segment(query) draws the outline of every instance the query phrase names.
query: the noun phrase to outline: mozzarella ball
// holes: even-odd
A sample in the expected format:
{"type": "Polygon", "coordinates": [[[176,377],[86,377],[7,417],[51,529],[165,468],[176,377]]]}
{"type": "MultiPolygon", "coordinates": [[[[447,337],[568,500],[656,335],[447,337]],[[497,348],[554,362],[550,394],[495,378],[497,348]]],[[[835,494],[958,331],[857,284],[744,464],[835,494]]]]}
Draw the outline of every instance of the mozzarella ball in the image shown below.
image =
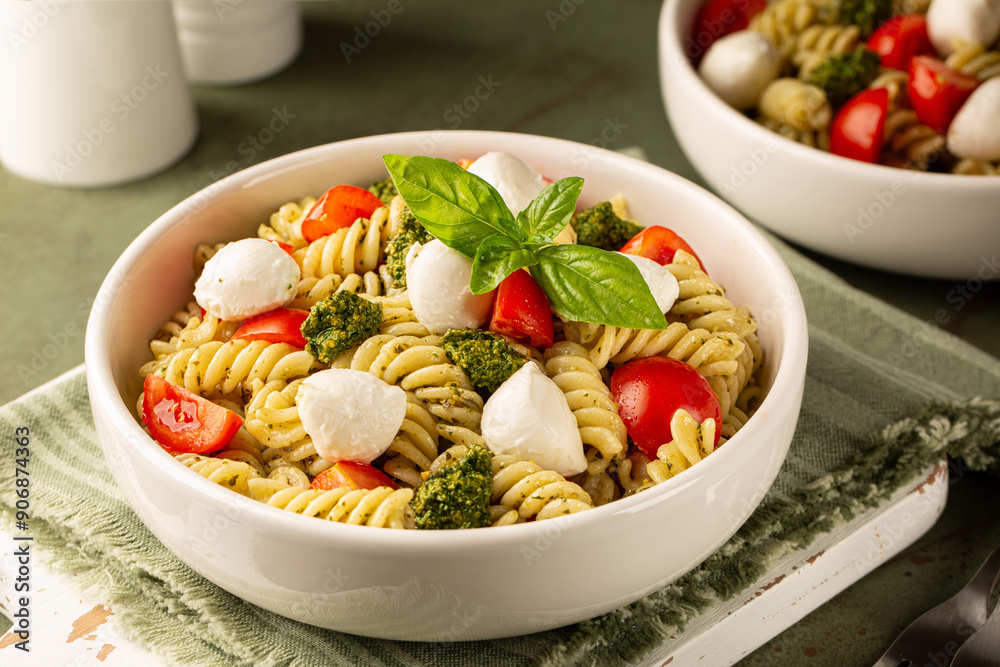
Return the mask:
{"type": "Polygon", "coordinates": [[[1000,162],[1000,78],[995,77],[984,82],[975,89],[959,110],[948,129],[947,136],[947,145],[949,150],[958,157],[1000,162]]]}
{"type": "Polygon", "coordinates": [[[1000,0],[933,0],[928,10],[926,18],[928,34],[935,49],[944,56],[950,55],[954,50],[957,43],[978,44],[988,48],[1000,37],[1000,0]]]}
{"type": "Polygon", "coordinates": [[[543,468],[557,472],[564,476],[571,476],[587,470],[587,462],[578,425],[562,390],[545,373],[536,362],[528,362],[507,379],[489,398],[484,406],[481,424],[482,434],[489,449],[495,454],[513,455],[525,460],[533,461],[543,468]]]}
{"type": "Polygon", "coordinates": [[[300,270],[294,259],[275,242],[257,238],[251,238],[229,243],[217,252],[205,265],[201,275],[196,282],[194,293],[196,302],[211,315],[225,321],[239,321],[284,305],[295,296],[300,277],[300,270]]]}
{"type": "Polygon", "coordinates": [[[514,216],[527,207],[545,186],[546,182],[540,174],[518,157],[506,152],[489,152],[480,157],[469,165],[467,171],[476,175],[486,181],[496,189],[514,216]]]}
{"type": "Polygon", "coordinates": [[[635,264],[650,290],[661,312],[666,313],[672,307],[679,295],[679,286],[673,274],[658,262],[639,255],[621,253],[635,264]]]}
{"type": "Polygon", "coordinates": [[[367,372],[344,369],[330,369],[317,372],[305,378],[299,386],[296,402],[304,430],[312,440],[318,455],[331,462],[346,461],[370,463],[386,451],[396,436],[405,418],[407,400],[404,390],[398,386],[391,385],[367,372]]]}
{"type": "Polygon", "coordinates": [[[719,38],[709,47],[699,66],[699,72],[709,87],[730,105],[738,109],[754,107],[765,87],[779,75],[781,64],[781,54],[770,40],[757,32],[749,31],[738,31],[719,38]]]}
{"type": "Polygon", "coordinates": [[[417,317],[432,333],[443,334],[453,328],[477,328],[486,323],[493,303],[493,291],[478,295],[474,294],[470,287],[472,261],[443,244],[440,240],[435,239],[425,244],[416,244],[410,249],[406,259],[406,281],[412,307],[417,317]]]}

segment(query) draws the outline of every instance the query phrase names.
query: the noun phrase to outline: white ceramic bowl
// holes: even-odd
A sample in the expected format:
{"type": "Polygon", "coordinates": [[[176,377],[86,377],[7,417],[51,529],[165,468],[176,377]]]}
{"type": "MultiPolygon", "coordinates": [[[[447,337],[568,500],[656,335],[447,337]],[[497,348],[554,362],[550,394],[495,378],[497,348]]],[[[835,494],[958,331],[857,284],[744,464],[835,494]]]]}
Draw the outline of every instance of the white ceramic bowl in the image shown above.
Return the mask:
{"type": "Polygon", "coordinates": [[[687,572],[723,544],[752,512],[778,472],[795,429],[803,390],[807,350],[806,317],[794,279],[774,249],[742,216],[708,192],[675,175],[641,161],[568,141],[515,134],[459,131],[410,133],[358,139],[303,150],[239,172],[183,201],[152,224],[125,251],[100,289],[88,326],[86,344],[88,387],[98,434],[114,476],[139,517],[174,554],[214,583],[257,605],[307,623],[368,636],[427,641],[492,638],[539,631],[586,619],[633,601],[687,572]],[[148,357],[148,339],[191,296],[191,254],[196,243],[225,241],[254,235],[257,225],[285,201],[319,193],[336,183],[366,184],[385,175],[380,156],[391,152],[457,158],[475,156],[491,150],[511,151],[553,178],[575,173],[586,179],[582,201],[589,205],[622,191],[638,219],[672,225],[696,248],[715,280],[726,286],[735,302],[750,306],[759,319],[769,390],[758,412],[730,442],[703,462],[652,490],[577,515],[501,528],[446,531],[400,531],[331,523],[269,507],[217,486],[179,464],[146,435],[131,412],[141,389],[138,368],[148,357]]]}
{"type": "Polygon", "coordinates": [[[723,102],[699,77],[686,54],[697,47],[688,41],[696,12],[703,0],[665,0],[659,22],[659,61],[662,92],[670,124],[684,152],[708,185],[747,216],[795,243],[831,256],[870,267],[917,276],[954,279],[998,277],[997,255],[1000,251],[1000,178],[917,172],[858,162],[805,146],[771,132],[723,102]]]}

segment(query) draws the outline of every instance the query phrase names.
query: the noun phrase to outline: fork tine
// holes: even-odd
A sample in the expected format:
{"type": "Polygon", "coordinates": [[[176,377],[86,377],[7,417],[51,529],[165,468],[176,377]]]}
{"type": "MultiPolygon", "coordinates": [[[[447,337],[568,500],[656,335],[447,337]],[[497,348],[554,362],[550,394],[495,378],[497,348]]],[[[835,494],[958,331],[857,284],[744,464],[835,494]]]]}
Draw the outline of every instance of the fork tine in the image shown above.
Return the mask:
{"type": "Polygon", "coordinates": [[[949,664],[964,642],[976,632],[987,621],[989,598],[1000,574],[1000,547],[998,547],[988,557],[968,584],[951,598],[926,612],[911,623],[897,638],[874,667],[898,667],[902,665],[949,664]]]}

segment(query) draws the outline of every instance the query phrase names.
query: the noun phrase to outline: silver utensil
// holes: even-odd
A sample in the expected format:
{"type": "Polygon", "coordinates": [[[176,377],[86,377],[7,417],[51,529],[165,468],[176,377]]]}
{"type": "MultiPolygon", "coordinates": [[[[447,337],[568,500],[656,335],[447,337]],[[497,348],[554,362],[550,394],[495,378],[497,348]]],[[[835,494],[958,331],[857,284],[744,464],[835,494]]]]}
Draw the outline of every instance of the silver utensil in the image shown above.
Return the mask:
{"type": "MultiPolygon", "coordinates": [[[[931,665],[949,665],[963,646],[987,621],[990,594],[1000,576],[1000,546],[989,556],[968,584],[951,598],[926,612],[911,623],[897,638],[874,667],[901,667],[931,665]]],[[[989,633],[995,637],[1000,637],[1000,617],[994,614],[996,630],[989,633]]],[[[981,664],[995,666],[1000,663],[995,660],[983,663],[969,662],[969,667],[981,664]]],[[[990,642],[988,634],[982,640],[985,645],[990,642]]],[[[972,655],[979,655],[974,648],[972,655]]]]}
{"type": "Polygon", "coordinates": [[[1000,614],[993,612],[984,625],[960,647],[952,662],[950,667],[995,667],[1000,664],[1000,614]]]}

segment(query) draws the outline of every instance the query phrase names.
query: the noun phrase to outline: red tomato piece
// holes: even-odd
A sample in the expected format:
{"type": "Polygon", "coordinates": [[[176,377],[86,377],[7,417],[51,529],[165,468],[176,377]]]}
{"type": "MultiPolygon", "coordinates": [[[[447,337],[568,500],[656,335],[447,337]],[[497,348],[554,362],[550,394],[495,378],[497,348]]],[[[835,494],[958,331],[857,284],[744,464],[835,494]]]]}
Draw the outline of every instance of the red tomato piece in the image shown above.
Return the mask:
{"type": "Polygon", "coordinates": [[[830,151],[837,155],[871,163],[878,163],[881,154],[884,140],[884,126],[888,108],[889,97],[886,88],[871,90],[863,90],[848,100],[832,119],[830,134],[830,151]]]}
{"type": "Polygon", "coordinates": [[[692,31],[684,46],[690,58],[696,65],[714,41],[723,36],[748,27],[750,20],[766,7],[768,0],[710,0],[698,11],[692,31]]]}
{"type": "Polygon", "coordinates": [[[233,334],[231,339],[258,340],[265,340],[271,343],[285,343],[300,349],[305,349],[306,341],[301,331],[301,326],[308,316],[310,311],[299,309],[280,307],[273,310],[250,317],[233,334]]]}
{"type": "Polygon", "coordinates": [[[176,452],[203,454],[210,454],[221,450],[232,438],[244,422],[240,416],[182,387],[173,385],[161,377],[151,374],[145,377],[142,407],[142,419],[154,439],[165,449],[176,452]]]}
{"type": "Polygon", "coordinates": [[[306,241],[310,242],[350,225],[359,218],[369,218],[376,210],[384,205],[378,197],[365,189],[349,185],[337,185],[322,195],[311,208],[302,223],[302,233],[306,241]]]}
{"type": "Polygon", "coordinates": [[[364,489],[373,489],[383,486],[398,488],[395,482],[380,470],[368,464],[350,461],[340,461],[316,476],[311,483],[310,489],[329,490],[340,488],[346,488],[351,490],[364,489]]]}
{"type": "Polygon", "coordinates": [[[501,282],[497,288],[489,330],[512,338],[519,342],[541,349],[551,346],[554,341],[554,328],[551,307],[544,292],[526,270],[516,270],[501,282]]]}
{"type": "Polygon", "coordinates": [[[975,76],[964,74],[952,69],[939,60],[930,56],[916,55],[910,61],[907,89],[908,97],[919,121],[944,135],[958,110],[981,81],[975,76]]]}
{"type": "Polygon", "coordinates": [[[619,250],[623,253],[639,255],[657,262],[663,266],[671,263],[677,250],[683,250],[692,255],[697,259],[702,271],[706,273],[703,263],[688,243],[673,231],[663,226],[655,225],[646,228],[631,239],[619,250]]]}
{"type": "Polygon", "coordinates": [[[893,17],[882,24],[872,33],[867,42],[868,48],[880,55],[882,67],[907,71],[912,56],[934,54],[935,50],[928,36],[926,18],[919,14],[907,14],[893,17]]]}
{"type": "Polygon", "coordinates": [[[711,417],[716,423],[715,444],[721,435],[721,410],[719,402],[706,379],[687,363],[660,355],[654,355],[625,363],[613,372],[610,384],[613,398],[619,406],[619,413],[635,445],[648,457],[655,458],[659,447],[673,439],[669,424],[676,411],[682,408],[700,423],[711,417]]]}
{"type": "Polygon", "coordinates": [[[282,250],[284,250],[287,254],[292,255],[294,251],[293,245],[287,243],[281,242],[276,242],[282,250]]]}

